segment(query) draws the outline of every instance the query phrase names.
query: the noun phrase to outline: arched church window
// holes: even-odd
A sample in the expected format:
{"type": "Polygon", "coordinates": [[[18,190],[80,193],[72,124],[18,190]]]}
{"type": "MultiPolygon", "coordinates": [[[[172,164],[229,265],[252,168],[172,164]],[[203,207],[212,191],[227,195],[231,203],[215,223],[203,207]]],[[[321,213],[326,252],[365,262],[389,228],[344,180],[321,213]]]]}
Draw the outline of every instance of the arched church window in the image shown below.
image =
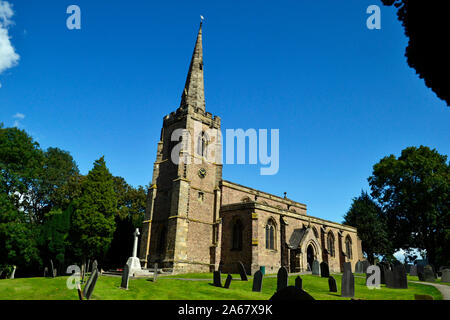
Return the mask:
{"type": "Polygon", "coordinates": [[[203,131],[198,137],[197,144],[197,154],[201,156],[206,157],[207,155],[207,150],[208,138],[206,132],[203,131]]]}
{"type": "Polygon", "coordinates": [[[265,230],[266,232],[266,249],[270,249],[275,250],[275,232],[276,230],[275,223],[271,218],[267,223],[265,230]]]}
{"type": "Polygon", "coordinates": [[[333,234],[331,231],[328,233],[327,242],[327,249],[330,255],[334,257],[335,255],[335,239],[333,234]]]}
{"type": "Polygon", "coordinates": [[[352,259],[352,242],[350,236],[347,235],[345,242],[346,254],[348,259],[352,259]]]}
{"type": "Polygon", "coordinates": [[[243,236],[242,238],[243,229],[242,222],[238,219],[234,221],[232,232],[232,250],[242,250],[242,242],[243,236]]]}

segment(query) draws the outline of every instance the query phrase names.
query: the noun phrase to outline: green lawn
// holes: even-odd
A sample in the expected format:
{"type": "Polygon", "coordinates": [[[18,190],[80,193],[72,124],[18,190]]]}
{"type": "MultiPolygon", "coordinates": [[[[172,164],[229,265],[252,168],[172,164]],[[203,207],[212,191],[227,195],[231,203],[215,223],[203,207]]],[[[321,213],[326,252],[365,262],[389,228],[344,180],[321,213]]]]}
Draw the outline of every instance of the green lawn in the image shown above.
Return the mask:
{"type": "MultiPolygon", "coordinates": [[[[190,274],[160,277],[155,284],[149,279],[129,279],[129,290],[124,290],[119,288],[121,277],[100,276],[91,299],[102,300],[218,300],[239,300],[243,299],[254,300],[269,299],[276,290],[276,277],[265,277],[263,283],[263,289],[261,293],[252,292],[252,281],[244,282],[238,280],[232,281],[230,289],[218,288],[211,285],[212,281],[207,280],[199,281],[179,280],[173,278],[212,279],[212,274],[190,274]]],[[[23,300],[74,300],[79,299],[76,290],[69,290],[66,286],[67,277],[59,277],[55,278],[28,278],[9,280],[0,280],[0,299],[23,300]]],[[[375,300],[414,300],[414,294],[428,294],[439,300],[443,298],[438,290],[431,286],[409,283],[409,289],[387,289],[383,284],[381,289],[368,289],[365,285],[365,278],[355,278],[355,298],[375,300]]],[[[321,300],[349,300],[349,298],[341,298],[339,293],[328,293],[328,279],[310,275],[302,275],[304,289],[316,299],[321,300]]],[[[340,292],[341,275],[334,275],[340,292]]],[[[295,276],[289,276],[289,284],[294,286],[295,276]]],[[[239,279],[239,275],[233,275],[233,279],[239,279]]],[[[223,275],[223,282],[227,276],[223,275]]]]}

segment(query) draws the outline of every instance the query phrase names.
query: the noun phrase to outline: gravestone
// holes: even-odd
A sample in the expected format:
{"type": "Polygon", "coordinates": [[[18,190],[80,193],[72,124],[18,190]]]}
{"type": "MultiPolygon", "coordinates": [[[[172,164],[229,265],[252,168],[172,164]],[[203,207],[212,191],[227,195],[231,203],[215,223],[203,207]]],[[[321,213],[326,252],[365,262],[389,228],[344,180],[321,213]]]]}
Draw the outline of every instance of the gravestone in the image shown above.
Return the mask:
{"type": "Polygon", "coordinates": [[[86,266],[86,272],[92,272],[90,268],[91,266],[90,260],[89,258],[86,266]]]}
{"type": "Polygon", "coordinates": [[[127,290],[128,289],[129,277],[129,268],[127,264],[124,267],[122,274],[121,286],[120,287],[127,290]]]}
{"type": "Polygon", "coordinates": [[[392,288],[401,289],[406,289],[408,288],[407,279],[407,274],[404,265],[400,264],[395,266],[394,265],[393,276],[393,284],[392,288]]]}
{"type": "Polygon", "coordinates": [[[354,284],[354,276],[352,272],[351,271],[351,266],[350,262],[346,262],[345,264],[344,262],[344,272],[342,277],[341,288],[341,296],[344,297],[354,297],[354,293],[355,289],[354,284]]]}
{"type": "Polygon", "coordinates": [[[219,271],[214,271],[213,274],[213,285],[217,287],[222,287],[221,278],[221,272],[219,271]]]}
{"type": "Polygon", "coordinates": [[[237,264],[238,264],[238,268],[241,279],[241,281],[248,281],[247,275],[245,269],[245,268],[242,262],[240,261],[238,261],[237,264]]]}
{"type": "Polygon", "coordinates": [[[78,284],[77,287],[78,294],[79,300],[84,300],[83,294],[81,288],[80,284],[78,284]]]}
{"type": "Polygon", "coordinates": [[[365,273],[367,272],[367,268],[371,265],[370,264],[368,260],[364,260],[363,262],[362,260],[362,270],[363,272],[361,273],[365,273]]]}
{"type": "Polygon", "coordinates": [[[222,274],[223,270],[223,265],[224,265],[223,261],[220,261],[218,268],[218,272],[219,270],[222,274]]]}
{"type": "Polygon", "coordinates": [[[52,261],[50,258],[50,263],[51,267],[50,271],[51,277],[55,278],[54,277],[54,266],[52,261]]]}
{"type": "Polygon", "coordinates": [[[153,282],[156,282],[157,281],[158,269],[158,263],[155,263],[154,265],[153,278],[153,282]]]}
{"type": "Polygon", "coordinates": [[[394,275],[393,271],[386,269],[385,270],[385,283],[387,288],[394,288],[394,275]]]}
{"type": "Polygon", "coordinates": [[[422,273],[424,273],[424,268],[426,264],[421,260],[416,260],[417,274],[422,273]]]}
{"type": "Polygon", "coordinates": [[[416,265],[412,265],[410,268],[409,275],[412,276],[416,276],[418,275],[417,271],[417,267],[416,265]]]}
{"type": "Polygon", "coordinates": [[[382,284],[386,284],[385,277],[385,265],[382,263],[377,263],[377,265],[380,269],[380,283],[382,284]]]}
{"type": "Polygon", "coordinates": [[[355,265],[355,273],[363,273],[363,268],[362,263],[361,261],[357,261],[355,265]]]}
{"type": "Polygon", "coordinates": [[[133,234],[134,238],[134,242],[132,252],[132,256],[128,258],[127,262],[128,266],[129,264],[130,276],[134,276],[138,274],[143,272],[141,266],[139,258],[137,257],[138,237],[140,233],[138,228],[136,228],[134,233],[133,234]]]}
{"type": "Polygon", "coordinates": [[[265,267],[264,266],[260,266],[260,272],[261,270],[263,277],[265,274],[265,267]]]}
{"type": "Polygon", "coordinates": [[[325,262],[321,262],[320,265],[320,269],[321,277],[329,277],[330,273],[329,272],[329,267],[327,263],[325,262]]]}
{"type": "Polygon", "coordinates": [[[424,267],[424,272],[419,274],[419,279],[422,281],[429,282],[435,282],[435,275],[434,273],[431,265],[428,265],[424,267]],[[420,274],[421,276],[422,274],[422,279],[420,279],[421,278],[420,274]]]}
{"type": "Polygon", "coordinates": [[[86,299],[89,300],[94,290],[96,283],[97,282],[99,273],[97,269],[95,269],[91,274],[91,275],[85,288],[85,292],[83,292],[86,299]]]}
{"type": "Polygon", "coordinates": [[[411,269],[412,264],[411,266],[411,264],[407,264],[403,265],[405,266],[406,273],[409,274],[411,269]]]}
{"type": "Polygon", "coordinates": [[[231,274],[228,274],[228,275],[225,282],[224,288],[228,289],[230,286],[232,279],[232,278],[231,274]]]}
{"type": "Polygon", "coordinates": [[[48,273],[48,267],[45,267],[44,270],[44,277],[48,277],[48,276],[49,271],[48,273]]]}
{"type": "Polygon", "coordinates": [[[314,298],[305,291],[299,289],[294,286],[288,286],[281,290],[276,292],[269,300],[276,301],[291,301],[310,300],[315,300],[314,298]]]}
{"type": "Polygon", "coordinates": [[[329,287],[329,291],[332,292],[337,292],[337,284],[335,279],[333,278],[335,277],[329,276],[328,281],[329,287]]]}
{"type": "Polygon", "coordinates": [[[10,275],[10,279],[14,279],[16,270],[16,266],[13,266],[13,269],[10,275]]]}
{"type": "Polygon", "coordinates": [[[85,273],[85,264],[82,264],[81,267],[81,283],[84,283],[85,275],[86,271],[85,273]]]}
{"type": "Polygon", "coordinates": [[[441,278],[441,282],[450,283],[450,269],[443,269],[442,272],[441,278]]]}
{"type": "Polygon", "coordinates": [[[262,272],[259,270],[257,271],[256,271],[253,278],[253,282],[252,291],[255,292],[261,292],[262,288],[262,284],[263,276],[262,272]]]}
{"type": "Polygon", "coordinates": [[[297,276],[295,280],[295,287],[301,290],[303,289],[302,286],[302,278],[299,276],[297,276]]]}
{"type": "Polygon", "coordinates": [[[287,270],[283,265],[279,270],[277,274],[277,291],[281,290],[287,287],[288,285],[288,274],[287,270]]]}
{"type": "Polygon", "coordinates": [[[92,272],[97,269],[98,269],[98,265],[97,260],[94,260],[92,264],[91,271],[92,272]]]}
{"type": "Polygon", "coordinates": [[[320,275],[320,266],[318,261],[316,260],[314,260],[312,266],[312,274],[315,275],[320,275]]]}

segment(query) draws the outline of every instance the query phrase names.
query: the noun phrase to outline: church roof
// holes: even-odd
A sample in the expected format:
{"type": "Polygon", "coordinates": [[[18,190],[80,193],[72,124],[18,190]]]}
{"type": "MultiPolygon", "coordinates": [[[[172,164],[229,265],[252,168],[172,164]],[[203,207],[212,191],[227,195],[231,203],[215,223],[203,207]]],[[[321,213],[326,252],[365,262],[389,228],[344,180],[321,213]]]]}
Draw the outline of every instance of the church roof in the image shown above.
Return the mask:
{"type": "Polygon", "coordinates": [[[203,72],[203,61],[202,38],[202,22],[200,25],[195,45],[190,64],[189,69],[181,99],[180,108],[185,108],[190,107],[205,109],[204,79],[203,72]]]}
{"type": "Polygon", "coordinates": [[[289,244],[288,244],[291,249],[297,249],[299,246],[301,242],[307,231],[306,227],[301,229],[295,229],[292,234],[289,241],[289,244]]]}

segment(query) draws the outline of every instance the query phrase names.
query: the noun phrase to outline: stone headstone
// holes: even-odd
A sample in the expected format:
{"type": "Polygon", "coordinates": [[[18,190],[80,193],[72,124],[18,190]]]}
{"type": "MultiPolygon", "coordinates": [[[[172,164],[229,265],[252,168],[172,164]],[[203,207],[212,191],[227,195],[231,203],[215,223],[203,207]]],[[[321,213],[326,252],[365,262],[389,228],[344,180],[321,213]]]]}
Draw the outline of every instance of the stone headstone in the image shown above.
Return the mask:
{"type": "Polygon", "coordinates": [[[223,261],[220,261],[218,268],[218,272],[219,270],[222,274],[223,271],[223,267],[224,265],[223,261]]]}
{"type": "Polygon", "coordinates": [[[238,264],[238,268],[241,279],[241,281],[248,281],[248,280],[245,268],[242,262],[240,261],[238,261],[237,264],[238,264]]]}
{"type": "Polygon", "coordinates": [[[385,277],[386,287],[389,288],[394,288],[394,275],[393,271],[386,269],[385,270],[385,277]]]}
{"type": "Polygon", "coordinates": [[[371,265],[370,264],[368,260],[364,260],[363,262],[362,260],[362,270],[363,272],[361,273],[365,273],[367,272],[367,268],[371,265]]]}
{"type": "Polygon", "coordinates": [[[92,264],[91,271],[92,272],[97,269],[98,269],[98,265],[97,260],[94,260],[92,264]]]}
{"type": "Polygon", "coordinates": [[[393,280],[392,284],[393,284],[392,288],[399,289],[406,289],[408,288],[407,279],[407,275],[406,270],[404,265],[400,264],[399,264],[395,266],[394,265],[394,270],[392,271],[393,275],[393,280]]]}
{"type": "Polygon", "coordinates": [[[232,278],[231,274],[228,274],[228,275],[225,282],[224,288],[228,289],[230,286],[232,279],[232,278]]]}
{"type": "Polygon", "coordinates": [[[57,277],[57,270],[55,267],[53,277],[57,277]]]}
{"type": "Polygon", "coordinates": [[[444,269],[440,272],[442,272],[441,278],[441,282],[450,283],[450,269],[444,269]]]}
{"type": "Polygon", "coordinates": [[[48,267],[45,267],[44,270],[44,277],[48,277],[49,271],[48,272],[48,267]]]}
{"type": "Polygon", "coordinates": [[[288,285],[288,274],[287,270],[283,265],[279,270],[277,274],[277,291],[281,290],[287,287],[288,285]]]}
{"type": "Polygon", "coordinates": [[[84,300],[83,294],[81,288],[80,284],[78,284],[77,287],[78,294],[79,300],[84,300]]]}
{"type": "Polygon", "coordinates": [[[264,266],[260,266],[260,272],[261,270],[263,277],[265,274],[265,267],[264,266]]]}
{"type": "Polygon", "coordinates": [[[295,286],[296,288],[301,290],[303,289],[302,286],[302,278],[299,276],[297,276],[295,280],[295,286]]]}
{"type": "Polygon", "coordinates": [[[352,272],[352,270],[351,263],[349,262],[344,262],[343,267],[343,273],[348,272],[352,272]]]}
{"type": "MultiPolygon", "coordinates": [[[[435,275],[432,267],[430,266],[432,265],[428,265],[424,267],[424,271],[422,274],[422,279],[420,279],[421,281],[430,282],[435,282],[435,275]]],[[[420,272],[419,275],[421,274],[420,272]]]]}
{"type": "Polygon", "coordinates": [[[320,265],[320,271],[321,277],[329,277],[330,273],[329,272],[329,267],[327,263],[325,262],[321,262],[320,265]]]}
{"type": "Polygon", "coordinates": [[[50,270],[50,274],[53,278],[54,276],[54,267],[53,262],[50,258],[50,266],[51,266],[50,270]]]}
{"type": "Polygon", "coordinates": [[[337,284],[335,279],[333,278],[335,277],[329,276],[328,281],[329,287],[329,291],[332,292],[337,292],[337,284]]]}
{"type": "Polygon", "coordinates": [[[120,287],[127,290],[128,289],[129,277],[129,269],[128,265],[125,265],[123,270],[122,275],[121,285],[120,287]]]}
{"type": "Polygon", "coordinates": [[[261,271],[262,270],[257,270],[259,271],[256,271],[253,278],[253,282],[252,291],[255,292],[261,292],[262,288],[262,285],[263,275],[261,271]]]}
{"type": "Polygon", "coordinates": [[[156,263],[154,264],[153,275],[153,282],[156,282],[157,281],[158,269],[158,263],[156,263]]]}
{"type": "Polygon", "coordinates": [[[357,261],[355,265],[355,273],[363,273],[363,266],[361,261],[357,261]]]}
{"type": "Polygon", "coordinates": [[[409,274],[411,269],[412,264],[411,266],[411,264],[407,264],[403,265],[405,266],[406,273],[409,274]]]}
{"type": "Polygon", "coordinates": [[[312,274],[315,275],[320,275],[320,266],[318,261],[316,260],[314,260],[312,266],[312,274]]]}
{"type": "Polygon", "coordinates": [[[88,279],[83,291],[83,295],[86,299],[87,295],[87,292],[92,283],[93,279],[93,275],[96,270],[99,271],[96,269],[95,268],[88,279]]]}
{"type": "Polygon", "coordinates": [[[412,265],[410,268],[409,273],[410,276],[416,276],[418,275],[417,271],[417,267],[416,265],[412,265]]]}
{"type": "Polygon", "coordinates": [[[416,265],[417,269],[417,274],[422,273],[424,273],[424,270],[425,264],[421,263],[417,263],[416,265]]]}
{"type": "Polygon", "coordinates": [[[294,286],[288,286],[281,290],[276,292],[269,300],[276,301],[291,301],[310,300],[315,300],[314,298],[305,291],[297,288],[294,286]]]}
{"type": "MultiPolygon", "coordinates": [[[[345,265],[348,263],[344,263],[344,272],[342,277],[341,286],[341,296],[344,297],[354,297],[355,288],[354,283],[354,276],[352,272],[351,271],[351,265],[346,267],[345,265]]],[[[350,264],[349,261],[348,264],[350,264]]]]}
{"type": "Polygon", "coordinates": [[[385,275],[385,265],[382,263],[377,263],[377,265],[380,269],[380,279],[381,277],[380,282],[382,284],[386,284],[385,275]]]}
{"type": "Polygon", "coordinates": [[[213,285],[217,287],[222,287],[221,278],[221,272],[219,271],[214,271],[213,274],[213,285]]]}
{"type": "Polygon", "coordinates": [[[10,275],[10,279],[14,279],[16,270],[16,266],[13,266],[13,269],[10,275]]]}
{"type": "Polygon", "coordinates": [[[95,269],[92,273],[85,288],[86,293],[84,294],[85,298],[89,300],[94,290],[96,283],[97,282],[99,273],[97,269],[95,269]],[[88,285],[89,283],[89,287],[88,285]],[[86,288],[87,286],[87,290],[86,288]]]}

